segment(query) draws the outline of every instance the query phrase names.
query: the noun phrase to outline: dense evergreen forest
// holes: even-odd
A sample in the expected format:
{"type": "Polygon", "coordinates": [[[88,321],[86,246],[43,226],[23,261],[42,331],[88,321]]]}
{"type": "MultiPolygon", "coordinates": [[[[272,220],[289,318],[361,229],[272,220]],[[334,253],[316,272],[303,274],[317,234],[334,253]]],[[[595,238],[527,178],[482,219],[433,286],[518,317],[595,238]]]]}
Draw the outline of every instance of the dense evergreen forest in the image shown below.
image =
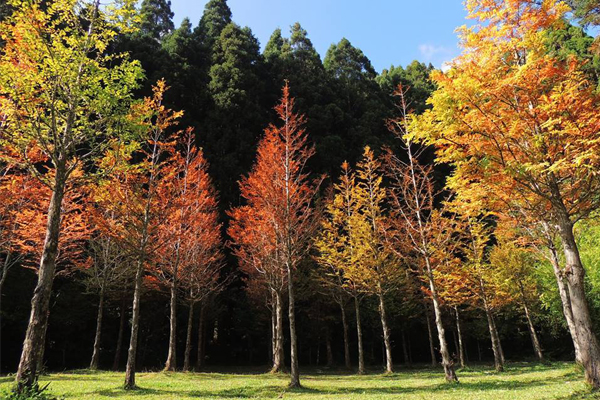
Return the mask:
{"type": "Polygon", "coordinates": [[[40,372],[86,368],[127,370],[126,386],[135,387],[135,370],[200,370],[236,366],[259,366],[274,372],[291,370],[292,385],[300,385],[298,369],[309,367],[391,371],[422,364],[443,366],[447,381],[457,380],[455,369],[474,363],[492,363],[499,372],[507,361],[576,360],[582,364],[589,383],[600,387],[600,347],[595,336],[600,330],[600,245],[598,158],[600,55],[594,38],[585,32],[599,24],[599,5],[593,0],[572,1],[573,13],[557,1],[497,1],[491,12],[481,1],[469,0],[470,14],[482,24],[477,31],[461,31],[464,55],[444,72],[418,61],[376,72],[367,55],[343,37],[321,57],[301,23],[274,31],[268,43],[260,44],[250,28],[237,25],[226,0],[209,0],[200,21],[183,20],[179,27],[174,26],[170,0],[125,1],[113,10],[105,10],[95,2],[42,0],[0,2],[3,40],[0,67],[0,257],[1,373],[19,373],[20,382],[32,381],[40,372]],[[494,26],[511,27],[510,45],[497,45],[494,26]],[[521,133],[533,124],[534,138],[521,133]]]}

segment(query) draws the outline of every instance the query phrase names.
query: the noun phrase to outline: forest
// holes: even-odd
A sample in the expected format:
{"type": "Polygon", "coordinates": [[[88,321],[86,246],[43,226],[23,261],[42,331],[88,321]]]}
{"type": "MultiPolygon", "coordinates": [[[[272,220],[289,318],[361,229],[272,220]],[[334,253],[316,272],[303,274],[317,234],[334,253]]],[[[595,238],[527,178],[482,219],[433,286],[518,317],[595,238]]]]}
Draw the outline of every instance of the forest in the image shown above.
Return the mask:
{"type": "Polygon", "coordinates": [[[365,53],[343,37],[321,57],[301,23],[275,30],[267,43],[261,44],[250,28],[236,24],[227,0],[209,0],[197,24],[185,18],[177,28],[169,0],[0,0],[0,397],[14,400],[78,398],[356,398],[568,399],[597,398],[600,387],[600,41],[599,0],[464,0],[466,25],[457,28],[461,54],[440,68],[418,61],[377,71],[365,53]]]}

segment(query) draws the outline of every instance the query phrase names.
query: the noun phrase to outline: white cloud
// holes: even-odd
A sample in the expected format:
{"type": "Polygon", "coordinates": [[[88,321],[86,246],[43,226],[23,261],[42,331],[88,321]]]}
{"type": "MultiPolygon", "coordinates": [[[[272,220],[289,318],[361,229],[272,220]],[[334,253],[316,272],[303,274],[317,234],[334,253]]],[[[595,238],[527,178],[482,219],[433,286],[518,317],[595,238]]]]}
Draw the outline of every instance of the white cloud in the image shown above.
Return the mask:
{"type": "Polygon", "coordinates": [[[443,46],[437,46],[430,44],[419,44],[419,50],[424,59],[425,62],[429,62],[433,60],[434,57],[439,56],[445,56],[444,58],[453,52],[448,48],[443,46]]]}

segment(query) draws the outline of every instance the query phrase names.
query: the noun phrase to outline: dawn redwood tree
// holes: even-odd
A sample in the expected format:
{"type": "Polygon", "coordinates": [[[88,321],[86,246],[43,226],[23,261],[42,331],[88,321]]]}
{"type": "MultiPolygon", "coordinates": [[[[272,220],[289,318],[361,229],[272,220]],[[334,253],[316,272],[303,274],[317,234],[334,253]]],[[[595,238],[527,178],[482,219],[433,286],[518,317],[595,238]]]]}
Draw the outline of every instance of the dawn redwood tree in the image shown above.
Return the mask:
{"type": "Polygon", "coordinates": [[[442,319],[441,301],[433,272],[446,258],[451,257],[456,246],[455,234],[459,229],[455,220],[444,216],[444,210],[435,209],[435,193],[432,167],[420,164],[418,160],[420,150],[415,151],[410,123],[411,116],[405,97],[407,89],[399,85],[396,93],[399,99],[400,118],[388,122],[389,128],[403,144],[407,153],[408,161],[404,161],[389,151],[386,155],[386,165],[391,184],[389,194],[392,210],[391,223],[394,227],[397,253],[402,257],[413,256],[422,268],[432,302],[445,376],[448,383],[458,381],[450,355],[445,335],[445,330],[442,319]]]}
{"type": "Polygon", "coordinates": [[[433,73],[438,88],[431,98],[432,110],[426,112],[422,120],[423,128],[417,130],[420,139],[437,147],[439,160],[455,167],[448,183],[464,203],[481,193],[498,203],[490,210],[500,213],[523,211],[528,220],[556,227],[566,265],[560,270],[568,288],[577,345],[587,381],[595,388],[600,388],[600,346],[593,328],[584,282],[585,272],[573,231],[574,224],[600,207],[600,176],[596,172],[600,166],[600,116],[597,112],[600,96],[584,71],[584,62],[574,57],[560,58],[548,52],[545,40],[545,30],[562,26],[568,8],[564,3],[553,0],[538,2],[524,0],[496,1],[470,0],[466,2],[470,18],[477,20],[473,27],[460,29],[463,54],[455,60],[448,74],[433,73]]]}
{"type": "Polygon", "coordinates": [[[363,292],[377,297],[379,314],[382,327],[385,351],[386,367],[386,373],[393,373],[392,350],[385,298],[390,289],[394,288],[399,270],[393,253],[385,240],[385,227],[387,223],[384,213],[384,203],[386,196],[386,192],[382,185],[381,164],[375,157],[371,149],[367,146],[364,150],[363,156],[357,166],[357,178],[353,193],[356,209],[350,217],[350,245],[352,249],[350,261],[344,268],[345,275],[361,288],[363,292]]]}
{"type": "Polygon", "coordinates": [[[177,122],[182,113],[170,110],[162,104],[166,86],[164,81],[159,81],[153,89],[153,96],[145,98],[143,102],[134,105],[131,118],[138,126],[141,136],[146,139],[143,143],[126,146],[114,142],[112,150],[99,164],[100,170],[111,170],[110,176],[99,183],[95,189],[95,202],[99,208],[111,213],[114,217],[103,221],[105,231],[111,234],[117,241],[135,260],[135,272],[130,343],[126,370],[125,389],[132,389],[136,387],[135,382],[136,360],[140,314],[140,301],[145,277],[157,249],[164,244],[159,233],[162,224],[172,206],[174,199],[160,196],[160,191],[173,182],[176,172],[171,165],[175,142],[167,140],[168,132],[177,122]],[[143,159],[136,163],[131,162],[134,154],[143,159]]]}
{"type": "Polygon", "coordinates": [[[128,102],[141,72],[137,62],[105,53],[116,32],[129,30],[135,2],[131,0],[121,1],[113,7],[100,9],[98,1],[83,1],[70,0],[53,3],[52,7],[42,7],[42,1],[9,0],[14,12],[10,18],[4,20],[0,27],[5,44],[0,57],[0,112],[4,117],[0,142],[2,146],[13,146],[24,156],[32,146],[38,146],[48,159],[48,173],[42,174],[35,170],[30,160],[24,160],[29,166],[28,170],[42,180],[50,189],[51,197],[47,215],[47,227],[39,269],[37,285],[31,303],[31,312],[16,380],[21,391],[24,386],[32,385],[38,374],[37,366],[42,353],[49,311],[49,303],[61,230],[61,209],[67,185],[79,180],[73,174],[81,165],[102,154],[109,138],[123,136],[123,132],[115,128],[115,122],[122,113],[123,105],[128,102]]]}
{"type": "Polygon", "coordinates": [[[208,166],[201,150],[193,145],[193,131],[189,128],[181,139],[183,150],[179,153],[174,154],[168,166],[174,171],[166,174],[173,179],[158,190],[160,202],[164,204],[170,204],[158,233],[162,237],[158,251],[159,265],[154,269],[158,278],[170,288],[170,324],[169,349],[165,369],[171,371],[176,369],[176,321],[179,284],[183,287],[185,294],[198,293],[194,297],[198,302],[200,293],[206,294],[216,274],[209,272],[223,260],[220,249],[221,239],[221,226],[218,222],[217,197],[207,170],[208,166]],[[206,289],[199,284],[205,279],[206,289]],[[210,267],[203,271],[202,266],[210,267]]]}
{"type": "Polygon", "coordinates": [[[326,205],[319,232],[314,242],[314,246],[318,253],[316,259],[321,268],[317,273],[317,278],[320,283],[340,306],[344,333],[344,350],[346,367],[351,368],[349,350],[348,329],[344,304],[344,295],[350,296],[354,300],[357,324],[358,362],[358,374],[364,374],[365,370],[361,323],[359,304],[359,299],[363,294],[359,286],[344,272],[353,259],[352,232],[352,227],[351,223],[353,216],[357,211],[356,200],[354,193],[356,185],[356,176],[346,161],[341,166],[341,174],[339,183],[333,185],[333,197],[326,205]]]}
{"type": "Polygon", "coordinates": [[[247,218],[248,214],[266,224],[274,244],[279,268],[285,272],[288,292],[288,315],[290,327],[291,387],[300,387],[296,325],[294,275],[297,267],[308,251],[309,241],[317,226],[312,203],[318,190],[319,182],[310,182],[308,174],[304,169],[306,162],[314,153],[314,149],[307,144],[308,138],[303,127],[306,118],[294,112],[294,99],[290,97],[288,84],[283,89],[282,101],[275,109],[282,124],[281,128],[270,124],[259,144],[256,163],[249,175],[240,181],[240,190],[247,205],[231,212],[234,219],[247,218]],[[248,210],[237,215],[240,210],[248,210]]]}

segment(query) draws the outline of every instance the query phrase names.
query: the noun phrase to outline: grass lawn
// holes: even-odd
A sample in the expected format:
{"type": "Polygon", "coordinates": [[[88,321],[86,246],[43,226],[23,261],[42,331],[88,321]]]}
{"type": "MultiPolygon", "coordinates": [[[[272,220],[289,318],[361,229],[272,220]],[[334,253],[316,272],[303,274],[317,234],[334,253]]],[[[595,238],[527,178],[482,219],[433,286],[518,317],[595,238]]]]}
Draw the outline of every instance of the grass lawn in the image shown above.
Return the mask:
{"type": "MultiPolygon", "coordinates": [[[[283,374],[276,375],[242,372],[212,373],[139,373],[136,380],[141,389],[127,392],[121,388],[124,377],[124,373],[78,371],[44,376],[42,382],[50,382],[51,393],[70,399],[252,399],[284,398],[308,400],[313,399],[458,399],[462,400],[475,399],[479,400],[528,399],[600,399],[600,395],[590,393],[583,380],[582,373],[571,363],[555,363],[549,366],[534,364],[511,364],[504,373],[499,374],[488,368],[478,367],[459,372],[460,385],[444,384],[442,371],[430,369],[400,370],[392,375],[372,374],[361,376],[350,375],[340,372],[314,370],[300,377],[304,388],[295,390],[286,389],[288,378],[283,374]]],[[[0,393],[12,385],[12,378],[4,377],[0,379],[0,393]]]]}

